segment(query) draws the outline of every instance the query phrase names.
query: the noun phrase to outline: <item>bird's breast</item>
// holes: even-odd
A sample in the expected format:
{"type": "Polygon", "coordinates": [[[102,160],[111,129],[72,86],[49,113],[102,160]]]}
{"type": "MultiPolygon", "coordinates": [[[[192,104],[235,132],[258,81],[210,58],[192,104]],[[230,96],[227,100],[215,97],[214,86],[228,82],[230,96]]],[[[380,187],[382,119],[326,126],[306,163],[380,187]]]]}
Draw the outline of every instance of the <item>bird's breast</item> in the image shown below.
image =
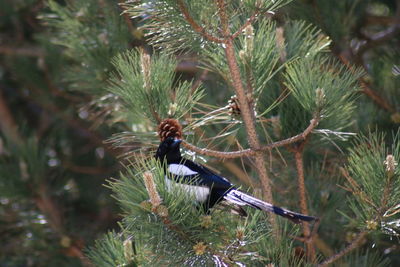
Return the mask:
{"type": "Polygon", "coordinates": [[[199,202],[206,202],[210,193],[210,189],[208,188],[209,187],[192,184],[188,184],[178,183],[165,176],[165,179],[167,190],[171,192],[175,190],[182,191],[186,194],[193,197],[199,202]]]}
{"type": "Polygon", "coordinates": [[[186,176],[195,175],[199,174],[197,172],[192,170],[186,166],[182,164],[169,164],[168,167],[168,171],[172,174],[176,175],[177,176],[186,176]]]}

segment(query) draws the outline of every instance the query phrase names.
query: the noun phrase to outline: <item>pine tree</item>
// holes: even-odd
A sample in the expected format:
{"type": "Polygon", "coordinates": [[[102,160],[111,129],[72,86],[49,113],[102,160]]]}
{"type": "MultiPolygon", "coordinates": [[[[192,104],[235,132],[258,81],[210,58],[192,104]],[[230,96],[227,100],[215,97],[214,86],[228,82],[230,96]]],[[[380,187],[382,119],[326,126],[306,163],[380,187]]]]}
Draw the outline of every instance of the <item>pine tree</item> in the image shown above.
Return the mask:
{"type": "MultiPolygon", "coordinates": [[[[248,0],[244,1],[202,0],[128,1],[117,6],[114,1],[92,0],[88,1],[68,1],[66,7],[51,0],[41,18],[49,28],[52,44],[46,44],[56,51],[63,48],[63,60],[67,67],[60,80],[53,77],[55,83],[69,88],[64,94],[90,99],[82,110],[97,129],[106,126],[110,137],[107,142],[116,150],[106,147],[107,152],[119,155],[119,160],[124,166],[119,175],[109,179],[108,185],[122,210],[122,217],[117,229],[112,230],[87,250],[87,256],[95,266],[297,266],[341,264],[352,266],[394,266],[400,261],[398,255],[400,174],[397,164],[400,154],[398,99],[399,53],[394,47],[398,42],[400,1],[294,1],[282,0],[268,1],[248,0]],[[294,225],[272,215],[249,209],[247,218],[230,213],[226,207],[217,207],[209,215],[197,208],[192,198],[178,190],[168,191],[165,185],[163,168],[154,158],[154,152],[162,138],[170,134],[182,137],[185,156],[214,169],[254,195],[274,204],[319,217],[319,223],[294,225]]],[[[15,127],[3,127],[10,153],[1,169],[8,179],[1,179],[0,192],[10,192],[9,198],[16,195],[10,188],[20,189],[33,182],[33,188],[47,187],[45,162],[47,158],[34,138],[23,142],[13,140],[15,127]],[[10,161],[20,174],[21,179],[14,179],[10,161]],[[24,180],[24,170],[35,179],[24,180]]],[[[43,211],[50,224],[56,229],[48,213],[43,211]]]]}

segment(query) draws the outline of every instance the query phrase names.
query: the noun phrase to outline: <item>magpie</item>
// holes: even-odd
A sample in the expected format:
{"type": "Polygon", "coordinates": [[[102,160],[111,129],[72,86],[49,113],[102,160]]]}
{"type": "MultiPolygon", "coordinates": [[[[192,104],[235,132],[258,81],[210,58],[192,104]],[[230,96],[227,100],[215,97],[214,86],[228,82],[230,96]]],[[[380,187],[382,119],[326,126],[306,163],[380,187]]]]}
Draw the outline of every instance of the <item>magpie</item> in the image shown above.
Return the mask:
{"type": "Polygon", "coordinates": [[[202,205],[206,213],[215,205],[223,201],[240,206],[249,206],[267,212],[272,212],[288,219],[295,223],[301,223],[301,221],[308,221],[319,220],[315,217],[309,216],[301,214],[282,208],[273,205],[258,199],[240,191],[231,183],[225,178],[215,173],[206,167],[181,156],[180,149],[180,144],[182,140],[173,137],[169,137],[160,143],[155,156],[165,168],[166,174],[165,179],[168,191],[174,186],[182,188],[187,193],[195,197],[195,200],[202,205]]]}

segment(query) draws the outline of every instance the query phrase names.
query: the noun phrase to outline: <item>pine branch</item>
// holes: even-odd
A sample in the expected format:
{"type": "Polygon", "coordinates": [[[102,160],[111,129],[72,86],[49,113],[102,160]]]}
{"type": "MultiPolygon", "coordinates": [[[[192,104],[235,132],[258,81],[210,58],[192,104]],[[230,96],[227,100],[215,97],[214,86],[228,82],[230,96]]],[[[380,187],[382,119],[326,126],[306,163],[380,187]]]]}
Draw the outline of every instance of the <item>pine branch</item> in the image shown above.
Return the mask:
{"type": "MultiPolygon", "coordinates": [[[[307,194],[305,186],[304,171],[303,154],[305,142],[304,140],[300,145],[293,149],[293,152],[295,157],[296,167],[298,175],[298,188],[300,200],[300,206],[302,214],[309,214],[307,206],[307,200],[306,198],[307,194]]],[[[311,238],[306,243],[307,251],[307,255],[308,259],[312,262],[316,262],[316,253],[314,244],[310,229],[308,222],[302,222],[303,230],[303,236],[311,238]]]]}
{"type": "Polygon", "coordinates": [[[292,137],[282,140],[266,145],[262,146],[259,150],[257,150],[251,148],[243,150],[229,152],[225,152],[221,151],[208,149],[204,148],[200,148],[196,146],[185,141],[182,142],[185,148],[186,148],[199,154],[209,156],[220,158],[222,159],[235,158],[247,156],[254,156],[257,151],[262,151],[264,152],[269,151],[275,148],[286,146],[297,142],[306,139],[308,135],[312,133],[312,132],[318,124],[320,119],[318,117],[314,117],[310,122],[309,126],[301,133],[292,137]]]}
{"type": "Polygon", "coordinates": [[[362,231],[364,232],[360,232],[354,240],[345,248],[331,257],[327,259],[318,265],[318,267],[324,267],[329,265],[336,261],[353,250],[359,247],[363,240],[366,236],[368,232],[366,231],[362,231]]]}
{"type": "Polygon", "coordinates": [[[206,39],[212,42],[219,43],[224,43],[224,40],[214,36],[207,32],[205,28],[199,25],[193,18],[190,14],[183,1],[184,0],[177,0],[178,5],[180,9],[180,10],[188,23],[190,24],[194,31],[195,31],[201,35],[206,39]]]}
{"type": "MultiPolygon", "coordinates": [[[[255,126],[256,119],[255,118],[254,112],[250,107],[243,84],[238,64],[236,60],[234,44],[232,39],[228,38],[225,43],[225,52],[226,58],[230,72],[232,83],[239,101],[241,109],[241,114],[245,127],[251,149],[256,150],[260,150],[260,145],[255,126]]],[[[264,197],[269,203],[273,203],[273,199],[270,179],[267,172],[264,162],[264,156],[262,152],[257,152],[254,156],[254,160],[256,168],[263,190],[264,197]]],[[[221,22],[221,26],[224,36],[228,37],[230,34],[228,23],[224,7],[226,3],[222,0],[218,0],[219,11],[218,11],[221,22]]],[[[278,231],[278,227],[274,216],[269,216],[271,223],[277,234],[278,231]]]]}

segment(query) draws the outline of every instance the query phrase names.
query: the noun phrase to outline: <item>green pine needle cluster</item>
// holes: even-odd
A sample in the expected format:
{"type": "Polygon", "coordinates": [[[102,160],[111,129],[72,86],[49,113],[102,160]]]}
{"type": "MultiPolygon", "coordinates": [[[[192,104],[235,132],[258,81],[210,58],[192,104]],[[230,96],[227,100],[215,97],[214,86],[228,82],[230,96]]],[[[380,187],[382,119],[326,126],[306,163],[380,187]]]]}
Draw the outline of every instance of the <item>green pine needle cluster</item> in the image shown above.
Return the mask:
{"type": "Polygon", "coordinates": [[[104,93],[104,83],[108,78],[109,71],[112,71],[111,58],[128,48],[129,42],[133,39],[124,21],[123,17],[119,15],[119,11],[114,1],[103,1],[100,6],[97,0],[81,1],[69,1],[67,7],[50,0],[48,4],[52,14],[41,14],[41,19],[53,29],[56,33],[53,38],[53,43],[69,48],[64,50],[67,57],[76,62],[77,64],[65,68],[65,74],[61,81],[71,83],[71,87],[82,92],[86,91],[92,94],[100,94],[104,93]]]}
{"type": "Polygon", "coordinates": [[[322,121],[329,120],[327,125],[323,125],[330,129],[343,129],[352,123],[352,114],[355,107],[355,101],[354,97],[357,89],[357,78],[361,76],[361,71],[350,72],[342,65],[323,56],[310,57],[306,57],[295,61],[287,67],[287,72],[285,76],[286,86],[291,90],[292,94],[304,109],[304,110],[321,118],[322,121]],[[342,112],[338,112],[339,108],[342,112]]]}
{"type": "Polygon", "coordinates": [[[124,240],[122,235],[111,231],[105,235],[102,239],[97,240],[92,248],[87,250],[87,256],[95,266],[102,267],[121,266],[130,267],[134,267],[139,266],[135,262],[134,248],[131,241],[128,237],[124,240]]]}
{"type": "MultiPolygon", "coordinates": [[[[141,259],[137,264],[150,266],[167,264],[171,265],[211,266],[221,264],[274,264],[286,262],[292,266],[304,266],[301,259],[295,257],[287,248],[293,245],[288,239],[282,239],[278,244],[273,238],[264,213],[253,209],[249,210],[249,217],[245,219],[229,212],[229,208],[214,211],[210,214],[205,214],[201,206],[197,205],[193,196],[189,196],[178,187],[168,187],[165,183],[165,174],[164,169],[155,159],[146,161],[141,161],[132,167],[127,168],[119,180],[111,181],[110,186],[124,213],[124,218],[121,224],[122,232],[133,236],[135,243],[136,259],[141,259]],[[144,178],[150,171],[156,191],[150,190],[144,178]],[[154,193],[160,197],[162,203],[153,203],[154,193]]],[[[90,250],[89,256],[94,259],[98,266],[107,266],[108,256],[121,259],[123,255],[113,255],[108,251],[107,246],[122,246],[120,238],[110,233],[106,238],[90,250]]],[[[296,234],[287,227],[282,230],[284,235],[296,234]]]]}
{"type": "Polygon", "coordinates": [[[114,58],[113,63],[116,69],[116,73],[109,79],[111,84],[109,91],[120,97],[127,106],[128,111],[133,113],[137,120],[141,120],[152,119],[155,123],[159,123],[161,119],[172,117],[179,118],[188,113],[202,96],[202,91],[200,87],[192,91],[190,82],[176,82],[176,77],[175,68],[177,64],[176,60],[168,56],[155,54],[151,57],[143,52],[132,50],[114,58]]]}
{"type": "Polygon", "coordinates": [[[346,189],[354,195],[349,198],[352,211],[356,215],[352,221],[357,224],[360,229],[368,231],[381,231],[390,235],[400,236],[400,230],[399,216],[400,208],[399,204],[400,194],[400,170],[398,166],[398,160],[400,157],[400,146],[399,133],[394,137],[392,146],[388,147],[385,145],[384,136],[376,134],[371,134],[368,136],[362,136],[358,138],[354,148],[351,148],[348,163],[346,170],[346,174],[347,182],[346,189]]]}

